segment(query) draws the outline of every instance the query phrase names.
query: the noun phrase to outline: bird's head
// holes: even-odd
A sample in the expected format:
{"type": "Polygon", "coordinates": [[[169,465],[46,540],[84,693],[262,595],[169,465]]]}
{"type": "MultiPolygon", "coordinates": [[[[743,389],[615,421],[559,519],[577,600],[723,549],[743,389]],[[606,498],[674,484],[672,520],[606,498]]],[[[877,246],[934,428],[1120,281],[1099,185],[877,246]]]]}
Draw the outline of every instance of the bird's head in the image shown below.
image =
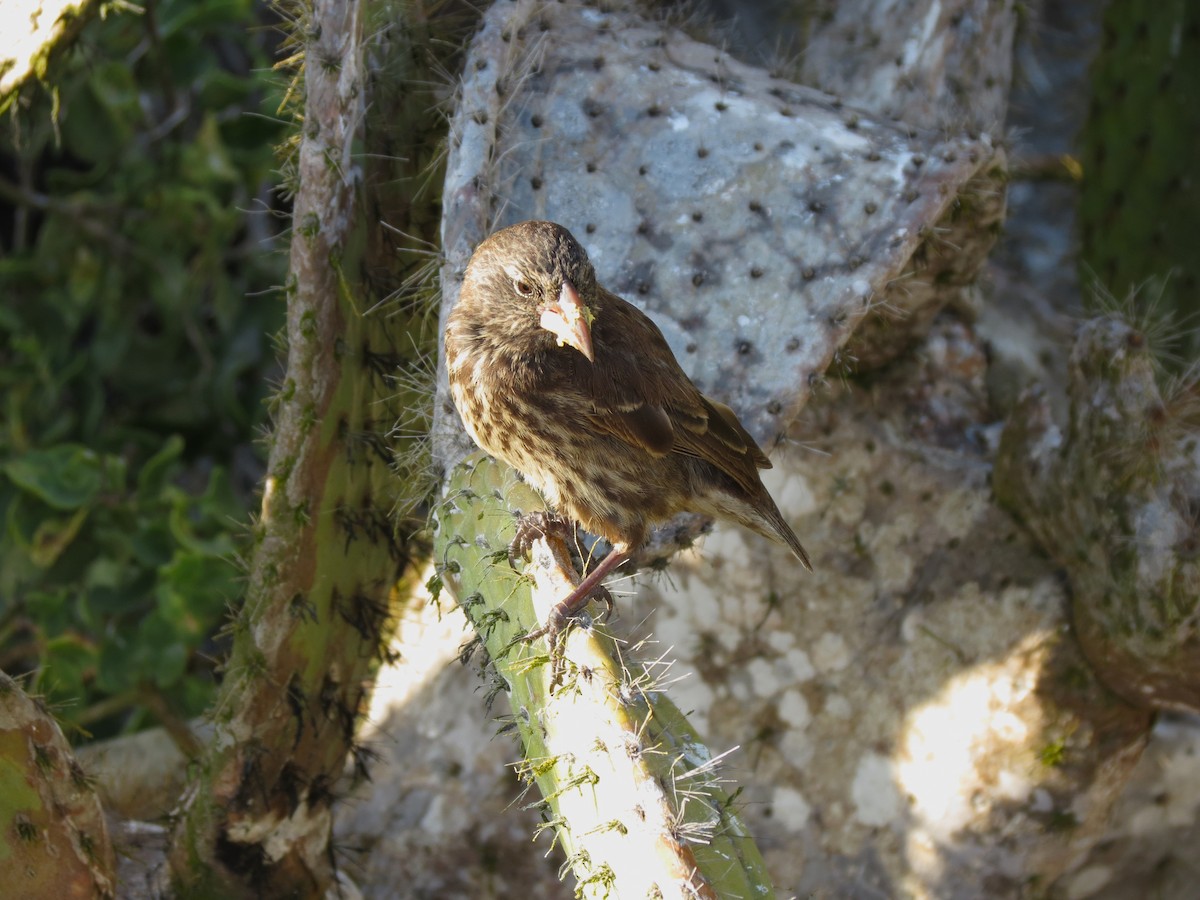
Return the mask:
{"type": "Polygon", "coordinates": [[[544,221],[526,221],[494,233],[477,247],[467,268],[460,301],[479,305],[491,328],[525,339],[533,337],[575,349],[590,361],[594,361],[591,327],[598,313],[599,294],[593,269],[584,250],[566,228],[544,221]]]}

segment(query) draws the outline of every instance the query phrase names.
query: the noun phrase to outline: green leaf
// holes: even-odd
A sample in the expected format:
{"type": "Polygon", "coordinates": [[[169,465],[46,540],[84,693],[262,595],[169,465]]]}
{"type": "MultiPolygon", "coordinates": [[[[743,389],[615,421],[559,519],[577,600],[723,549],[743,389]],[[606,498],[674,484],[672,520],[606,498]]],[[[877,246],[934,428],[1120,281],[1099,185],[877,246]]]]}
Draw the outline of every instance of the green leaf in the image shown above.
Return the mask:
{"type": "Polygon", "coordinates": [[[35,530],[29,550],[32,561],[40,568],[49,568],[59,557],[75,538],[88,515],[88,508],[82,508],[69,516],[42,519],[35,530]]]}
{"type": "Polygon", "coordinates": [[[76,510],[92,502],[104,484],[104,469],[102,457],[85,447],[71,444],[63,444],[44,450],[33,451],[4,465],[5,473],[14,483],[56,509],[76,510]]]}
{"type": "Polygon", "coordinates": [[[76,700],[84,696],[87,685],[94,677],[99,665],[99,655],[94,646],[76,634],[67,634],[52,638],[46,642],[44,656],[45,675],[43,679],[45,686],[57,697],[70,698],[76,700]]]}
{"type": "Polygon", "coordinates": [[[144,463],[138,477],[138,492],[144,497],[156,496],[161,492],[183,452],[185,444],[183,438],[177,434],[172,434],[166,441],[160,450],[144,463]]]}
{"type": "Polygon", "coordinates": [[[197,642],[221,616],[228,602],[236,593],[236,569],[225,559],[194,553],[178,552],[170,564],[161,568],[157,595],[159,612],[180,633],[197,642]]]}

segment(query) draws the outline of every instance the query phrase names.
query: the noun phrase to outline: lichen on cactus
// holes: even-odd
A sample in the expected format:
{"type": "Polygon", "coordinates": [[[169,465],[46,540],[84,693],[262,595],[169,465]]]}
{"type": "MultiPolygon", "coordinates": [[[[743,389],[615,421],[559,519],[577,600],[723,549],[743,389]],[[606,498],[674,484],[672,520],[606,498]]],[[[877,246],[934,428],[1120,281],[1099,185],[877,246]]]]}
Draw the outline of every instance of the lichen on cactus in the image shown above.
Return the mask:
{"type": "Polygon", "coordinates": [[[1038,390],[1025,394],[1004,430],[992,480],[997,498],[1020,516],[1050,554],[1067,571],[1072,589],[1075,632],[1089,661],[1110,689],[1138,707],[1200,711],[1200,394],[1195,377],[1167,380],[1148,334],[1117,312],[1086,321],[1079,330],[1069,363],[1069,421],[1063,428],[1053,422],[1048,399],[1038,390]]]}

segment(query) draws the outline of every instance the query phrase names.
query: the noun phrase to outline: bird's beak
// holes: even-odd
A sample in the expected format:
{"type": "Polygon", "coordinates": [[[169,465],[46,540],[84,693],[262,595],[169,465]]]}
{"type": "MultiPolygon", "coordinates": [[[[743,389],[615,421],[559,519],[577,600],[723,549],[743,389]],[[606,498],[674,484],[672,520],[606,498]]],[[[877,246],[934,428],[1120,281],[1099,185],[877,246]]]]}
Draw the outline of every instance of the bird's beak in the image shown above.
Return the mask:
{"type": "Polygon", "coordinates": [[[541,311],[540,325],[557,337],[559,346],[569,345],[585,356],[590,362],[594,362],[593,346],[590,331],[590,323],[594,316],[591,311],[582,301],[573,284],[568,280],[564,280],[558,299],[544,306],[541,311]]]}

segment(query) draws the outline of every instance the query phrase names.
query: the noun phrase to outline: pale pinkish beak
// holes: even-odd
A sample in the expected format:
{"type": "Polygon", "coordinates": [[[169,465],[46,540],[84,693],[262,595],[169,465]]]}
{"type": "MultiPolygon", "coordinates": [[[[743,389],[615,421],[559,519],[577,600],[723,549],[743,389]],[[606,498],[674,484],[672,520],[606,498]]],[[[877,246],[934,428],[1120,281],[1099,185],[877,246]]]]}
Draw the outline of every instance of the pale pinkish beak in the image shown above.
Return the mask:
{"type": "Polygon", "coordinates": [[[593,315],[583,302],[570,280],[564,280],[558,299],[544,306],[541,311],[540,326],[556,336],[559,346],[569,345],[585,356],[590,362],[594,362],[590,325],[593,315]]]}

